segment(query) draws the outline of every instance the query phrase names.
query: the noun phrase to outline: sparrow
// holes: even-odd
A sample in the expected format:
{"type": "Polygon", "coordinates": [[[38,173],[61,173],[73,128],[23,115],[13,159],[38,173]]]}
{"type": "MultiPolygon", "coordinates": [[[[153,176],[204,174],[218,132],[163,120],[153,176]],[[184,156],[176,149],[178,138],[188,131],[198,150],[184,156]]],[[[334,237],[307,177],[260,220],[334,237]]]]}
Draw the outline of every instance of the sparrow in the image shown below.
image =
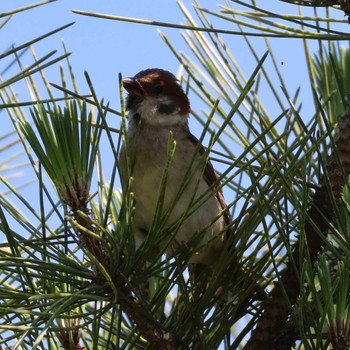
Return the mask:
{"type": "Polygon", "coordinates": [[[190,101],[175,76],[166,70],[154,68],[141,71],[133,77],[123,79],[122,84],[128,94],[125,105],[128,119],[128,127],[126,133],[126,141],[121,148],[119,158],[119,170],[123,189],[127,189],[134,194],[135,208],[132,224],[132,229],[137,247],[145,241],[152,228],[159,206],[160,197],[163,192],[161,211],[162,227],[160,235],[163,237],[156,248],[171,257],[175,256],[181,249],[193,249],[188,253],[190,264],[213,265],[223,251],[227,234],[231,223],[230,218],[217,175],[204,148],[189,130],[190,101]],[[173,140],[174,150],[173,154],[169,156],[169,140],[173,140]],[[196,237],[200,237],[194,247],[191,241],[196,237]],[[164,177],[166,179],[163,191],[161,190],[164,177]]]}

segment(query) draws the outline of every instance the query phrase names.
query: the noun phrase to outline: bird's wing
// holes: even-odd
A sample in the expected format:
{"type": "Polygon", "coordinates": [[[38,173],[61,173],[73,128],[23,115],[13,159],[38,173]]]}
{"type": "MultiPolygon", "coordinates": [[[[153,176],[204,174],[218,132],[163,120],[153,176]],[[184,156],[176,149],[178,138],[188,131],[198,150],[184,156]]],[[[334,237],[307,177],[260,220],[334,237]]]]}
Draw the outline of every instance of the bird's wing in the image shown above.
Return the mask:
{"type": "MultiPolygon", "coordinates": [[[[218,176],[214,169],[213,165],[209,159],[207,160],[203,175],[206,182],[213,190],[218,201],[220,205],[223,210],[227,208],[227,205],[224,198],[221,185],[218,180],[218,176]]],[[[227,209],[224,213],[225,224],[230,227],[231,222],[231,218],[227,209]]],[[[189,137],[191,142],[197,147],[199,141],[191,132],[189,137]]],[[[205,154],[205,149],[201,144],[198,151],[200,155],[205,154]]]]}

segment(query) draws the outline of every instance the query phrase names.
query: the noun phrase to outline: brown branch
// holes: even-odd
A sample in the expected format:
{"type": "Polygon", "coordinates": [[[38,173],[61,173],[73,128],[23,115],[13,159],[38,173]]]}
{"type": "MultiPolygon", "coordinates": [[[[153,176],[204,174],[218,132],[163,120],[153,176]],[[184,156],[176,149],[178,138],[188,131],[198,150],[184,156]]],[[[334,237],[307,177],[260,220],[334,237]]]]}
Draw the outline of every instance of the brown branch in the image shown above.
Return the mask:
{"type": "MultiPolygon", "coordinates": [[[[134,322],[136,324],[142,335],[151,345],[152,343],[152,349],[158,350],[177,350],[173,337],[170,333],[164,332],[152,322],[153,321],[148,319],[139,312],[131,303],[131,298],[120,297],[118,301],[122,309],[134,322]]],[[[137,300],[136,299],[132,300],[133,305],[137,304],[137,300]]]]}
{"type": "Polygon", "coordinates": [[[64,329],[58,332],[56,332],[56,334],[58,338],[61,343],[62,348],[65,350],[82,350],[85,348],[80,345],[81,331],[77,328],[75,329],[70,331],[68,331],[64,329]]]}
{"type": "MultiPolygon", "coordinates": [[[[246,350],[269,350],[274,349],[274,342],[281,336],[281,332],[287,320],[290,313],[290,306],[295,304],[300,293],[299,285],[299,279],[300,263],[302,260],[299,244],[296,243],[292,257],[287,264],[281,279],[281,283],[277,284],[272,291],[270,297],[263,303],[262,308],[263,312],[249,340],[244,348],[246,350]]],[[[324,242],[319,234],[320,231],[325,236],[329,228],[333,216],[332,199],[326,184],[327,183],[323,178],[321,185],[315,193],[312,206],[308,212],[309,219],[305,224],[305,229],[306,239],[310,255],[311,262],[315,262],[318,254],[324,242]]],[[[347,176],[350,172],[350,109],[348,109],[339,128],[338,137],[336,141],[335,148],[330,157],[326,168],[333,195],[336,200],[340,199],[342,189],[346,182],[347,176]]]]}
{"type": "MultiPolygon", "coordinates": [[[[170,333],[163,331],[154,321],[142,313],[140,311],[140,304],[137,298],[131,295],[131,291],[126,284],[124,280],[115,276],[112,271],[113,277],[113,283],[118,293],[118,298],[117,302],[129,318],[134,321],[142,336],[152,345],[152,349],[167,350],[177,350],[173,337],[170,333]]],[[[87,207],[86,203],[81,203],[80,207],[82,212],[87,216],[85,217],[80,214],[78,210],[74,210],[74,216],[78,225],[76,228],[78,233],[81,246],[97,259],[106,269],[110,271],[110,260],[100,240],[89,233],[90,232],[95,233],[96,230],[88,216],[90,213],[87,207]]],[[[100,274],[98,277],[104,279],[100,274]]]]}

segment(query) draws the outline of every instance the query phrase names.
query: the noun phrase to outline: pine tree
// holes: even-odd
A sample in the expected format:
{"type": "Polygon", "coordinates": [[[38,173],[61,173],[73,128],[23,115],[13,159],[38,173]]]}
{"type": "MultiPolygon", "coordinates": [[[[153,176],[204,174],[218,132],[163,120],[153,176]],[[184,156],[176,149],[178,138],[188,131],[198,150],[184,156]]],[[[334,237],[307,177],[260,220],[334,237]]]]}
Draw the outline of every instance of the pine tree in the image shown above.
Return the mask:
{"type": "MultiPolygon", "coordinates": [[[[84,73],[90,95],[80,94],[65,43],[61,56],[54,51],[38,59],[35,52],[35,42],[52,39],[55,33],[64,31],[71,23],[0,54],[0,66],[5,78],[0,81],[1,112],[12,124],[1,137],[0,188],[0,349],[285,349],[347,349],[349,345],[349,285],[350,263],[349,228],[350,114],[348,98],[350,91],[350,48],[334,43],[349,39],[347,19],[339,18],[339,13],[349,16],[347,1],[274,1],[288,4],[291,12],[298,7],[298,15],[283,15],[264,2],[224,1],[216,11],[206,9],[196,0],[192,9],[178,2],[186,22],[182,25],[76,11],[77,16],[87,16],[160,27],[170,27],[181,32],[188,49],[181,53],[162,31],[161,37],[179,63],[178,77],[184,88],[203,110],[198,111],[196,102],[191,113],[202,132],[200,138],[218,172],[232,218],[232,233],[227,251],[218,262],[217,274],[198,291],[189,277],[187,262],[192,243],[173,258],[152,254],[157,238],[155,233],[137,250],[131,228],[134,209],[133,192],[121,192],[118,168],[118,154],[122,141],[127,145],[124,94],[120,83],[120,110],[113,110],[96,91],[88,73],[84,73]],[[304,46],[305,66],[295,73],[296,77],[306,68],[309,86],[291,91],[283,77],[284,62],[278,62],[275,40],[301,40],[304,46]],[[12,84],[24,80],[32,93],[32,101],[19,101],[12,84]],[[231,37],[238,38],[249,54],[247,62],[237,62],[231,37]],[[46,70],[59,64],[62,78],[61,86],[47,83],[46,70]],[[21,55],[30,53],[35,61],[30,67],[22,67],[21,55]],[[114,129],[108,125],[108,115],[120,117],[120,129],[114,129]],[[18,72],[7,78],[11,60],[19,65],[18,72]],[[13,176],[19,166],[26,175],[18,180],[13,176]],[[108,178],[103,170],[107,163],[114,164],[108,178]],[[9,164],[17,165],[7,174],[9,164]],[[312,91],[308,99],[303,90],[312,91]],[[21,165],[24,152],[26,163],[21,165]]],[[[1,27],[18,12],[45,5],[48,1],[5,13],[1,27]]],[[[151,229],[153,233],[161,232],[164,228],[160,217],[151,229]]],[[[285,55],[293,61],[293,51],[285,55]]]]}

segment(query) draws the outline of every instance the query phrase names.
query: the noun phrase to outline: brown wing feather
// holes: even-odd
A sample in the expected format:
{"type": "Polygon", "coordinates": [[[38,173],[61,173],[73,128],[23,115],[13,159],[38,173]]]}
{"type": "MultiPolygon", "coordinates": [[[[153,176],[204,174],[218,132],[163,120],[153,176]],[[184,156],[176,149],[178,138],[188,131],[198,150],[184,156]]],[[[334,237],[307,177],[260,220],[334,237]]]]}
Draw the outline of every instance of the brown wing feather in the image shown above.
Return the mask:
{"type": "MultiPolygon", "coordinates": [[[[204,178],[206,182],[209,186],[213,186],[213,191],[215,191],[215,195],[220,205],[223,210],[227,208],[227,205],[224,199],[222,189],[220,184],[218,181],[218,176],[214,169],[214,168],[210,160],[208,159],[206,166],[204,170],[204,178]],[[212,185],[216,182],[215,186],[212,185]]],[[[225,211],[224,215],[225,223],[228,227],[231,223],[231,219],[228,211],[225,211]]],[[[189,138],[192,143],[197,147],[199,143],[199,141],[193,134],[189,133],[189,138]]],[[[205,153],[205,149],[201,144],[199,147],[199,154],[202,155],[205,153]]]]}

